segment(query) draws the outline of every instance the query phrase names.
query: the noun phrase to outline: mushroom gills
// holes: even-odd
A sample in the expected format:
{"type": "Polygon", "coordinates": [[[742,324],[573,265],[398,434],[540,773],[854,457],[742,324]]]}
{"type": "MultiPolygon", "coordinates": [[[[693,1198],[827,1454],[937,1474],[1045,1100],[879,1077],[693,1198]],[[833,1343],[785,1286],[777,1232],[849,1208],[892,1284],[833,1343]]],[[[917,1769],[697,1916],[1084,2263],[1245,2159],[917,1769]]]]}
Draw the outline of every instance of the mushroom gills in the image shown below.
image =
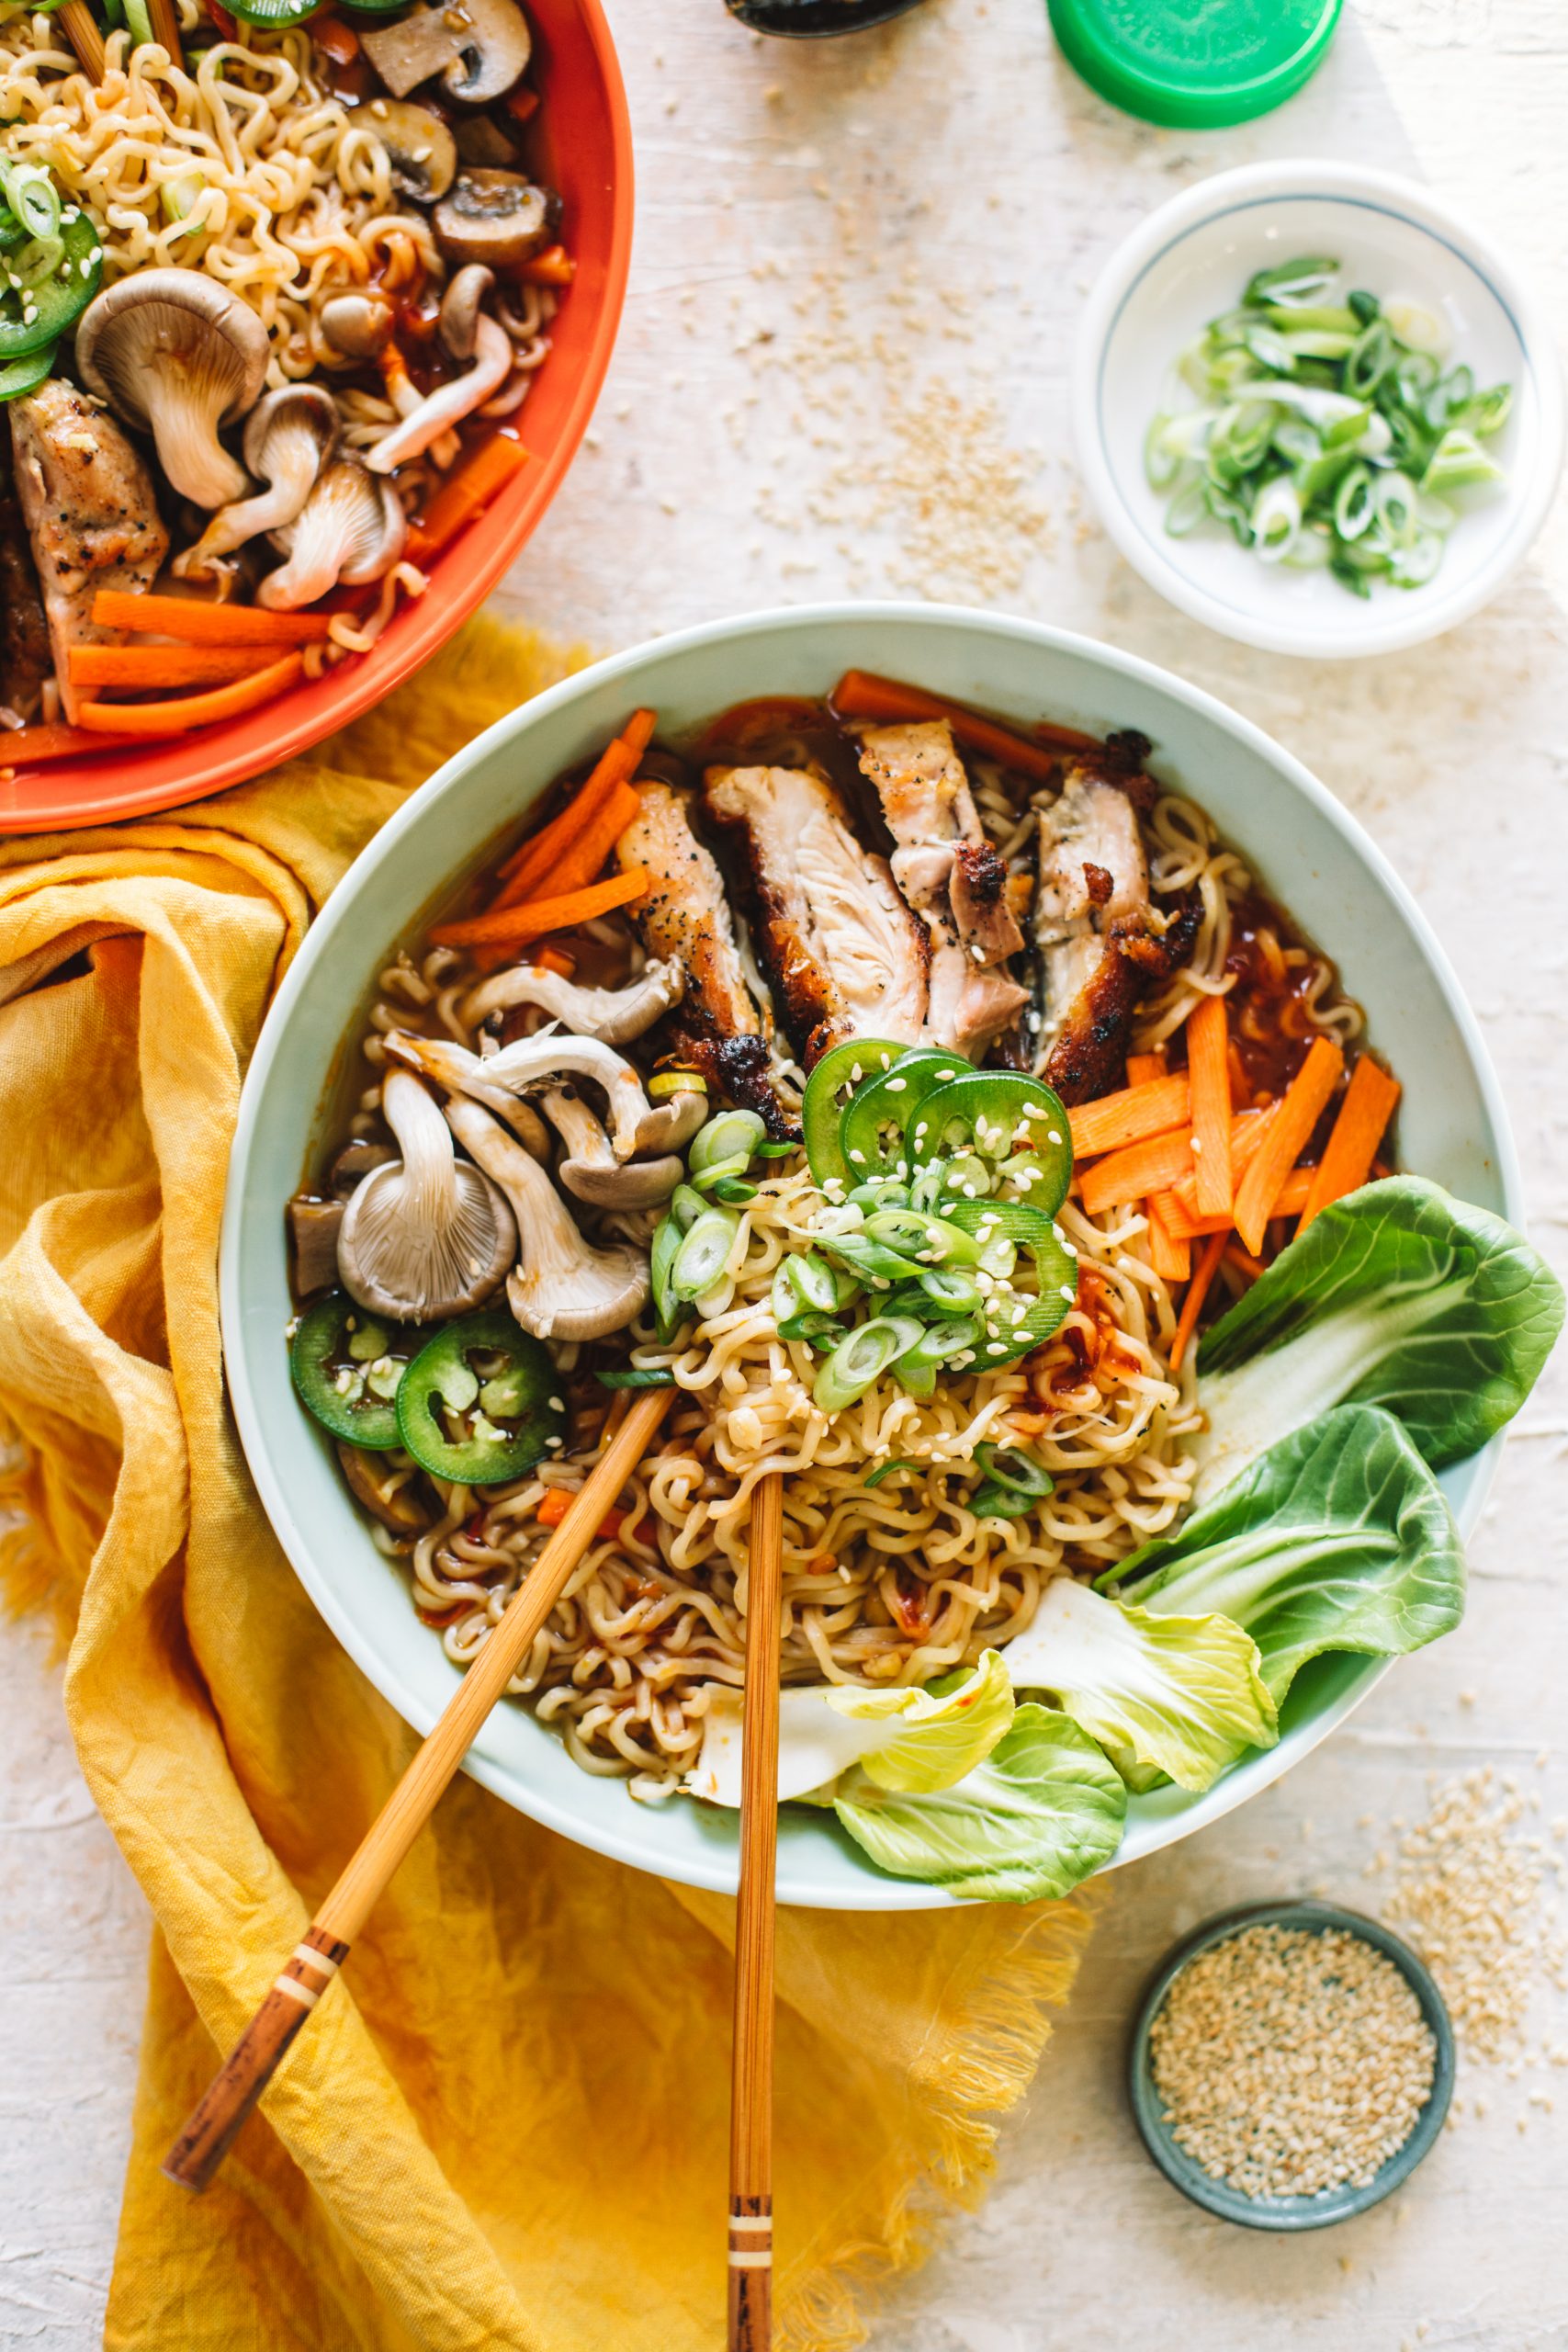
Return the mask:
{"type": "Polygon", "coordinates": [[[400,1535],[422,1532],[433,1522],[420,1498],[417,1473],[405,1464],[393,1464],[384,1453],[371,1453],[341,1440],[335,1448],[347,1483],[358,1500],[382,1524],[400,1535]]]}
{"type": "Polygon", "coordinates": [[[270,536],[288,560],[260,582],[257,601],[269,610],[294,611],[316,603],[336,584],[360,585],[384,577],[400,559],[407,540],[407,516],[389,484],[376,479],[356,458],[338,458],[324,470],[294,522],[270,536]]]}
{"type": "Polygon", "coordinates": [[[235,421],[253,407],[262,390],[271,350],[266,331],[255,311],[197,268],[165,268],[134,272],[96,295],[76,325],[75,366],[85,387],[130,421],[151,428],[164,477],[177,492],[209,512],[242,500],[248,488],[245,473],[219,440],[219,426],[235,421]]]}
{"type": "Polygon", "coordinates": [[[355,116],[355,123],[373,130],[388,154],[393,186],[401,195],[426,205],[446,195],[457,172],[457,147],[451,130],[429,108],[400,99],[378,96],[366,103],[355,116]]]}
{"type": "Polygon", "coordinates": [[[456,1136],[510,1202],[523,1240],[520,1260],[507,1279],[507,1299],[517,1323],[536,1337],[567,1342],[592,1340],[626,1328],[637,1316],[650,1294],[648,1263],[644,1252],[625,1243],[599,1249],[585,1238],[547,1174],[492,1116],[477,1103],[458,1094],[446,1103],[446,1116],[456,1136]]]}
{"type": "Polygon", "coordinates": [[[479,1170],[458,1160],[447,1124],[428,1091],[405,1070],[389,1071],[382,1089],[382,1113],[397,1139],[402,1157],[372,1171],[358,1185],[344,1206],[336,1261],[343,1285],[362,1307],[403,1322],[434,1320],[466,1311],[493,1295],[513,1260],[518,1243],[515,1223],[505,1198],[479,1170]]]}
{"type": "Polygon", "coordinates": [[[246,465],[268,487],[258,495],[221,508],[195,544],[177,558],[172,568],[177,577],[202,577],[211,563],[253,539],[294,524],[335,448],[339,434],[339,414],[331,395],[318,385],[287,385],[263,398],[248,418],[243,444],[246,465]]]}

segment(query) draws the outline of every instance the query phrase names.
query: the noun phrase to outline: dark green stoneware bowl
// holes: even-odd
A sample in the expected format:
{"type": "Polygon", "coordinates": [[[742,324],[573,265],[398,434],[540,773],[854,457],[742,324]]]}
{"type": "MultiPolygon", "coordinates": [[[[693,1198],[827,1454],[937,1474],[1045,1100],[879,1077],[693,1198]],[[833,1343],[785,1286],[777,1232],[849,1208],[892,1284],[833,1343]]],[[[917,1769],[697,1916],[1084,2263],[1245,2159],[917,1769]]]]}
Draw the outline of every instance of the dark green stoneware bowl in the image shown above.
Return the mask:
{"type": "Polygon", "coordinates": [[[1348,1909],[1317,1900],[1249,1905],[1214,1917],[1180,1943],[1158,1968],[1140,2006],[1129,2049],[1130,2092],[1134,2120],[1150,2155],[1172,2184],[1193,2202],[1223,2219],[1252,2228],[1288,2232],[1319,2229],[1362,2213],[1404,2185],[1428,2153],[1442,2128],[1453,2090],[1455,2052],[1451,2022],[1441,1994],[1425,1965],[1408,1945],[1377,1922],[1348,1909]],[[1337,1928],[1354,1934],[1385,1955],[1402,1972],[1415,1993],[1436,2043],[1433,2087],[1408,2137],[1364,2187],[1344,2186],[1304,2197],[1250,2198],[1211,2176],[1178,2145],[1166,2121],[1153,2077],[1149,2047],[1150,2029],[1180,1971],[1197,1955],[1247,1928],[1261,1925],[1319,1932],[1337,1928]]]}

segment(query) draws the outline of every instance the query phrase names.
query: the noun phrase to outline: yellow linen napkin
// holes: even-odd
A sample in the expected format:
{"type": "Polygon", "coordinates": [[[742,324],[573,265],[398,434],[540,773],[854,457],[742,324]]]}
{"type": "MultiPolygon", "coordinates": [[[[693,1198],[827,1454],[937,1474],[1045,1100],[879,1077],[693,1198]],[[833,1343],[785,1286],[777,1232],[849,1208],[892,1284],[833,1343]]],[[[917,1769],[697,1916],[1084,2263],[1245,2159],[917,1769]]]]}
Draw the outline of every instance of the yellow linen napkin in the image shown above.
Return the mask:
{"type": "MultiPolygon", "coordinates": [[[[563,670],[539,640],[481,622],[387,705],[313,756],[176,816],[0,845],[0,1422],[14,1452],[0,1499],[28,1514],[0,1550],[12,1599],[51,1601],[71,1633],[65,1700],[84,1773],[157,1918],[132,2150],[105,2341],[138,2352],[704,2352],[722,2342],[732,1904],[622,1869],[549,1834],[461,1778],[446,1796],[207,2197],[193,2200],[157,2169],[181,2121],[385,1798],[416,1743],[317,1619],[260,1513],[223,1406],[215,1243],[240,1082],[271,992],[321,899],[410,787],[480,728],[563,670]]],[[[781,2347],[824,2352],[862,2343],[876,2276],[918,2261],[942,2211],[976,2194],[990,2165],[995,2117],[1021,2097],[1073,1974],[1086,1916],[1078,1904],[885,1917],[786,1912],[779,1917],[777,2168],[781,2347]]]]}

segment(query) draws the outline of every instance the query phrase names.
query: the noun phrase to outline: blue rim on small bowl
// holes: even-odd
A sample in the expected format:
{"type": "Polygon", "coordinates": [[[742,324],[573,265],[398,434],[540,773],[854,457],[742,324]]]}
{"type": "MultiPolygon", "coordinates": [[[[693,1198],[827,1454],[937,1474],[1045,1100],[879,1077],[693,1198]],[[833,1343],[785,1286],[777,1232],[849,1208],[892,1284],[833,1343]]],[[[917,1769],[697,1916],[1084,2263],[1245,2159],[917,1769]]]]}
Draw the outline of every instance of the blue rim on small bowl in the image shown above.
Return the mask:
{"type": "Polygon", "coordinates": [[[1183,612],[1227,636],[1266,650],[1305,658],[1350,659],[1405,649],[1452,628],[1494,597],[1528,553],[1551,506],[1564,455],[1564,402],[1561,365],[1548,315],[1510,263],[1475,225],[1418,184],[1349,163],[1300,158],[1258,164],[1208,177],[1155,209],[1107,259],[1077,330],[1071,401],[1078,460],[1098,514],[1120,551],[1153,588],[1183,612]],[[1168,494],[1154,492],[1144,474],[1144,444],[1168,375],[1185,345],[1235,301],[1254,269],[1303,252],[1333,253],[1352,278],[1384,297],[1403,292],[1446,317],[1455,339],[1453,356],[1476,366],[1483,382],[1506,379],[1515,386],[1513,412],[1495,446],[1506,479],[1461,514],[1433,580],[1411,591],[1379,582],[1370,602],[1359,602],[1326,574],[1262,563],[1219,526],[1174,539],[1164,529],[1168,494]]]}
{"type": "Polygon", "coordinates": [[[1148,2153],[1168,2180],[1193,2202],[1221,2219],[1256,2229],[1291,2233],[1326,2227],[1365,2212],[1404,2185],[1434,2146],[1447,2117],[1454,2085],[1456,2056],[1451,2019],[1436,1981],[1412,1948],[1385,1927],[1358,1912],[1318,1899],[1252,1904],[1214,1917],[1189,1936],[1166,1958],[1149,1985],[1136,2017],[1128,2052],[1129,2087],[1134,2117],[1148,2153]],[[1346,2185],[1307,2196],[1263,2198],[1249,2197],[1212,2176],[1177,2143],[1166,2120],[1150,2062],[1150,2030],[1179,1974],[1199,1954],[1250,1928],[1266,1925],[1320,1933],[1336,1929],[1352,1933],[1379,1951],[1399,1969],[1414,1991],[1435,2042],[1434,2084],[1410,2134],[1366,2186],[1346,2185]]]}

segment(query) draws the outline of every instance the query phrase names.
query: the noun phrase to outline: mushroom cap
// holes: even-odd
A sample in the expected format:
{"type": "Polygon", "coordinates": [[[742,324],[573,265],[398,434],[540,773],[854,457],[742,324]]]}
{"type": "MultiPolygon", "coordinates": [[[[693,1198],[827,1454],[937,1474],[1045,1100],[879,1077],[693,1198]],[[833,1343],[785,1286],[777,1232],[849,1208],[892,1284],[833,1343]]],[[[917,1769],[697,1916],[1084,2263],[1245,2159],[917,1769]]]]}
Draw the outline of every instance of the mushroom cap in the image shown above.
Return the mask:
{"type": "Polygon", "coordinates": [[[262,581],[256,596],[266,609],[290,611],[313,604],[339,582],[354,586],[382,578],[400,558],[407,540],[407,516],[389,485],[375,476],[355,458],[339,457],[322,471],[295,522],[271,534],[272,541],[289,560],[262,581]]]}
{"type": "Polygon", "coordinates": [[[75,367],[88,390],[136,422],[150,423],[153,413],[148,395],[149,374],[175,370],[189,397],[215,428],[248,412],[261,391],[270,354],[266,331],[256,312],[205,273],[189,267],[137,271],[104,289],[90,303],[75,327],[75,367]]]}
{"type": "Polygon", "coordinates": [[[484,264],[468,264],[458,270],[448,284],[440,305],[439,326],[442,340],[452,356],[466,362],[473,356],[477,339],[478,319],[485,299],[495,285],[494,272],[484,264]]]}
{"type": "Polygon", "coordinates": [[[331,394],[320,386],[309,383],[290,383],[265,394],[252,411],[246,424],[243,445],[244,461],[251,473],[265,482],[275,481],[274,458],[295,441],[316,449],[318,472],[335,448],[340,430],[340,416],[331,394]]]}
{"type": "Polygon", "coordinates": [[[461,13],[468,21],[460,33],[458,56],[442,75],[443,87],[449,96],[467,105],[478,107],[503,96],[513,87],[530,62],[533,39],[527,20],[513,0],[460,0],[461,13]]]}
{"type": "Polygon", "coordinates": [[[403,99],[378,95],[355,109],[355,125],[372,130],[387,152],[392,183],[399,192],[421,203],[430,203],[446,194],[457,172],[457,146],[451,130],[430,108],[403,99]]]}
{"type": "Polygon", "coordinates": [[[519,964],[492,976],[474,989],[463,1001],[461,1018],[474,1027],[496,1012],[528,1004],[536,1005],[578,1035],[585,1035],[615,1046],[639,1037],[682,998],[685,986],[685,972],[678,961],[652,959],[634,980],[619,989],[583,988],[540,966],[519,964]]]}
{"type": "Polygon", "coordinates": [[[373,357],[387,346],[393,332],[394,312],[387,299],[376,291],[353,291],[336,295],[322,305],[319,319],[321,334],[333,349],[346,358],[359,360],[373,357]]]}
{"type": "Polygon", "coordinates": [[[604,1126],[581,1100],[568,1090],[552,1089],[543,1096],[544,1109],[568,1148],[558,1171],[565,1189],[588,1204],[633,1211],[656,1206],[668,1200],[685,1175],[684,1162],[674,1154],[653,1159],[617,1161],[604,1126]]]}
{"type": "Polygon", "coordinates": [[[460,1095],[446,1103],[446,1119],[473,1159],[499,1185],[513,1209],[522,1240],[520,1261],[507,1279],[507,1301],[517,1322],[538,1338],[582,1341],[626,1328],[646,1304],[649,1292],[649,1271],[644,1251],[623,1243],[599,1249],[586,1240],[546,1172],[485,1109],[460,1095]]]}
{"type": "Polygon", "coordinates": [[[483,1101],[480,1086],[517,1094],[559,1084],[563,1077],[584,1076],[604,1090],[608,1103],[615,1157],[623,1160],[635,1156],[638,1128],[652,1114],[637,1070],[612,1048],[595,1040],[553,1031],[513,1043],[483,1059],[443,1040],[429,1040],[400,1032],[389,1036],[386,1048],[449,1090],[483,1101]]]}
{"type": "Polygon", "coordinates": [[[434,209],[433,221],[438,243],[448,259],[457,263],[480,263],[505,269],[528,259],[548,241],[558,209],[558,200],[519,173],[487,167],[469,167],[459,173],[451,189],[434,209]]]}
{"type": "Polygon", "coordinates": [[[647,1118],[639,1122],[636,1134],[636,1149],[639,1154],[674,1152],[685,1147],[705,1123],[711,1109],[708,1094],[703,1090],[684,1089],[653,1105],[647,1118]]]}
{"type": "Polygon", "coordinates": [[[344,1288],[366,1309],[405,1322],[438,1319],[475,1307],[496,1290],[515,1258],[517,1229],[508,1201],[479,1169],[458,1160],[447,1125],[430,1093],[406,1071],[392,1070],[383,1084],[382,1109],[401,1149],[401,1158],[374,1170],[358,1184],[346,1204],[338,1242],[338,1271],[344,1288]]]}

